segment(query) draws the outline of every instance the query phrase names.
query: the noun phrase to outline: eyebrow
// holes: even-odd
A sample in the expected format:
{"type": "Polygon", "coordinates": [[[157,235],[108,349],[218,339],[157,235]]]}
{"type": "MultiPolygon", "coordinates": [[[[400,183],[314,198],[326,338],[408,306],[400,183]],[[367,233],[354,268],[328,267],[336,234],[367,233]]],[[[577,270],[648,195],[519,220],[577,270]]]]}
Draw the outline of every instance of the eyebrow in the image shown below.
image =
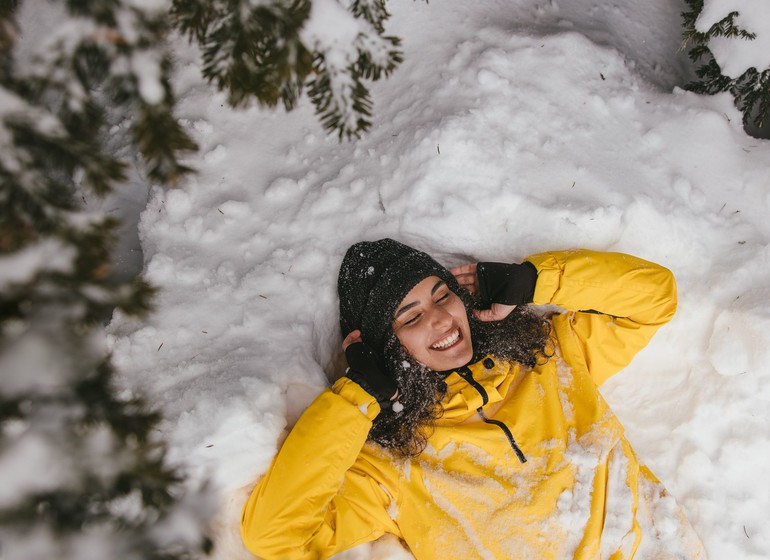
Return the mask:
{"type": "Polygon", "coordinates": [[[439,280],[434,286],[431,291],[431,295],[433,295],[441,286],[446,284],[443,280],[439,280]]]}
{"type": "MultiPolygon", "coordinates": [[[[421,302],[415,301],[405,305],[397,310],[394,316],[394,319],[398,318],[401,315],[412,308],[416,306],[421,302]]],[[[444,285],[446,285],[446,282],[440,279],[433,287],[431,291],[431,297],[439,289],[444,285]]]]}

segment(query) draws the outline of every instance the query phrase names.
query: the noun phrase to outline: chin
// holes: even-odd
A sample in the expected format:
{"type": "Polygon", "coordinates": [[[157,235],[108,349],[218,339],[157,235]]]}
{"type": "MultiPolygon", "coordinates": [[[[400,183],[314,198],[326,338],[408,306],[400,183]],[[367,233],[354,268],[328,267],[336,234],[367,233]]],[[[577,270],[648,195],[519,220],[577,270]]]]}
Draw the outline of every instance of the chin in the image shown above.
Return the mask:
{"type": "Polygon", "coordinates": [[[467,364],[473,357],[473,350],[469,343],[461,348],[458,348],[450,355],[435,356],[434,359],[430,360],[431,363],[425,363],[428,367],[436,371],[447,371],[461,367],[467,364]]]}

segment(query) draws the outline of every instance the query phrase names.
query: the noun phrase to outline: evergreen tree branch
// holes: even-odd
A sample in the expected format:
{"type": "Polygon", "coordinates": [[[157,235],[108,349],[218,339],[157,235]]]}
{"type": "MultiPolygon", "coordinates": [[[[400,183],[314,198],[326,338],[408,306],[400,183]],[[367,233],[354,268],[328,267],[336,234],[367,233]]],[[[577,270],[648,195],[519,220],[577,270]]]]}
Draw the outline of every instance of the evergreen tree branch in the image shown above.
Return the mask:
{"type": "Polygon", "coordinates": [[[343,46],[326,44],[327,39],[307,32],[308,25],[312,23],[312,8],[321,0],[273,0],[254,5],[246,0],[219,0],[211,3],[201,0],[174,0],[172,10],[173,24],[201,47],[204,77],[226,94],[231,106],[242,106],[254,101],[269,108],[281,104],[288,111],[295,107],[303,91],[307,91],[323,126],[343,138],[352,138],[367,130],[371,123],[372,101],[365,83],[388,75],[403,59],[398,38],[384,35],[384,22],[389,17],[384,0],[353,0],[347,12],[334,0],[325,4],[325,9],[340,9],[339,18],[349,17],[361,31],[343,46]]]}
{"type": "Polygon", "coordinates": [[[744,126],[753,120],[755,125],[762,128],[767,121],[770,109],[770,68],[760,72],[755,68],[750,68],[737,78],[733,78],[723,75],[720,67],[708,46],[710,39],[716,37],[725,37],[735,39],[754,40],[757,34],[744,30],[736,25],[735,19],[740,13],[734,10],[712,25],[707,32],[699,32],[695,26],[703,8],[703,0],[685,0],[689,9],[681,13],[684,28],[682,48],[692,44],[687,56],[695,63],[707,61],[695,70],[699,80],[686,84],[685,89],[702,94],[713,94],[729,91],[733,96],[736,107],[742,111],[744,126]]]}
{"type": "Polygon", "coordinates": [[[15,32],[9,1],[0,4],[0,176],[0,406],[0,455],[3,461],[20,461],[11,480],[7,480],[0,508],[0,555],[16,556],[31,545],[43,546],[54,559],[78,560],[78,552],[95,535],[96,553],[105,558],[135,557],[170,560],[198,557],[212,548],[205,531],[211,508],[207,492],[187,490],[181,471],[167,464],[165,443],[158,437],[159,416],[140,398],[120,398],[112,385],[113,371],[101,324],[113,309],[140,316],[149,309],[153,289],[141,278],[121,283],[109,277],[116,221],[100,213],[85,212],[74,196],[85,189],[102,195],[125,178],[125,163],[106,149],[107,114],[138,115],[133,118],[134,145],[147,162],[151,179],[167,183],[188,170],[178,159],[180,153],[195,146],[174,117],[165,42],[166,24],[163,12],[122,0],[68,0],[62,23],[24,65],[13,59],[15,32]],[[199,532],[180,532],[170,520],[183,514],[199,532]]]}

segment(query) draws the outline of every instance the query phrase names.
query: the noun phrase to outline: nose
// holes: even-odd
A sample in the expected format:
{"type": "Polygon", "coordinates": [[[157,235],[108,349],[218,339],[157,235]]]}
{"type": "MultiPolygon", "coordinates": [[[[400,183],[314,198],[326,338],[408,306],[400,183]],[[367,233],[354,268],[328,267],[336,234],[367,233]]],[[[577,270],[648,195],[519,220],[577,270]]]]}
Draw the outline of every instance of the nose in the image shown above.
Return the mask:
{"type": "Polygon", "coordinates": [[[430,323],[433,328],[440,329],[444,329],[448,328],[451,324],[453,319],[452,315],[443,307],[436,307],[431,311],[430,323]]]}

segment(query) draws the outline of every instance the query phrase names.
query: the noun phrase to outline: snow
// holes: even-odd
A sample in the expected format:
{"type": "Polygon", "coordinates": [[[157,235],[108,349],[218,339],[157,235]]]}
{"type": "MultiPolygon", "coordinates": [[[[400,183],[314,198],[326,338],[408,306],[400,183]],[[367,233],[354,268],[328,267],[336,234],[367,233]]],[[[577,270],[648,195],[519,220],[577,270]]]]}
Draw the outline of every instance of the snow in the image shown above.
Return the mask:
{"type": "Polygon", "coordinates": [[[53,448],[51,443],[39,435],[32,434],[26,437],[19,438],[12,444],[11,448],[0,457],[0,477],[5,481],[13,481],[13,484],[4,484],[0,489],[0,507],[7,508],[14,506],[31,493],[43,493],[57,489],[64,485],[72,483],[72,474],[68,466],[60,463],[61,457],[53,448]],[[49,468],[53,464],[58,464],[58,469],[49,468]]]}
{"type": "Polygon", "coordinates": [[[126,0],[126,5],[134,7],[139,10],[146,13],[150,13],[154,12],[159,13],[166,13],[170,7],[170,2],[167,0],[126,0]]]}
{"type": "MultiPolygon", "coordinates": [[[[307,99],[292,113],[259,109],[234,110],[199,77],[198,55],[183,38],[175,43],[175,86],[180,115],[202,150],[190,163],[199,172],[170,191],[152,186],[139,225],[146,277],[160,289],[153,313],[142,322],[116,313],[108,329],[123,393],[143,392],[164,412],[163,433],[170,441],[170,459],[186,468],[194,485],[208,478],[220,493],[215,558],[249,559],[238,538],[239,510],[251,486],[267,468],[285,433],[317,393],[342,371],[335,280],[343,251],[355,241],[390,236],[425,250],[448,266],[476,260],[519,260],[536,251],[575,247],[625,251],[669,266],[678,279],[680,303],[678,314],[628,368],[602,388],[638,454],[681,505],[712,558],[763,559],[770,544],[767,458],[770,454],[770,288],[770,235],[768,178],[770,143],[746,136],[730,95],[701,97],[673,87],[690,79],[680,46],[679,6],[660,0],[649,3],[521,0],[419,2],[391,0],[388,33],[402,37],[406,60],[391,77],[373,86],[375,109],[372,130],[357,142],[340,143],[322,130],[307,99]]],[[[9,355],[22,386],[30,363],[55,374],[54,356],[35,356],[31,339],[9,355]]],[[[387,538],[342,555],[347,558],[410,558],[395,540],[387,538]]],[[[19,478],[19,464],[45,464],[42,448],[28,447],[0,466],[3,480],[19,478]]],[[[310,30],[329,46],[342,30],[324,26],[310,30]]],[[[760,36],[769,19],[764,11],[745,25],[760,36]]],[[[34,557],[56,548],[42,531],[34,557]]],[[[51,35],[51,41],[75,40],[82,27],[51,35]]],[[[352,52],[353,27],[346,27],[340,53],[352,52]]],[[[194,527],[181,510],[171,524],[194,527]]],[[[168,5],[160,0],[135,0],[140,7],[168,5]]],[[[0,501],[13,500],[16,493],[9,484],[0,501]]],[[[333,13],[330,0],[320,13],[316,22],[333,13]]],[[[109,452],[108,443],[95,441],[98,453],[109,452]]],[[[155,67],[137,65],[151,80],[155,67]]],[[[727,5],[713,3],[716,16],[727,5]]]]}
{"type": "Polygon", "coordinates": [[[609,558],[611,553],[616,550],[624,550],[624,546],[633,545],[633,541],[629,543],[629,529],[633,524],[634,496],[627,483],[629,461],[622,452],[622,448],[618,446],[612,450],[610,457],[607,480],[606,515],[604,522],[602,534],[601,553],[601,558],[609,558]]]}
{"type": "Polygon", "coordinates": [[[50,344],[49,336],[36,333],[25,323],[18,321],[9,321],[7,332],[7,342],[13,341],[12,347],[5,349],[0,360],[0,369],[3,373],[3,392],[10,397],[28,394],[32,389],[40,393],[54,393],[61,390],[62,381],[69,381],[72,376],[69,360],[61,357],[62,347],[50,344]]]}
{"type": "Polygon", "coordinates": [[[160,58],[159,53],[147,50],[135,52],[131,60],[131,66],[133,73],[137,78],[139,92],[143,100],[149,105],[155,105],[160,103],[164,100],[165,94],[161,80],[162,74],[159,62],[160,58]]]}
{"type": "Polygon", "coordinates": [[[42,273],[67,273],[73,268],[76,255],[74,249],[57,240],[51,239],[45,239],[13,254],[0,256],[0,287],[5,290],[15,285],[21,285],[31,280],[36,276],[42,273]]]}
{"type": "Polygon", "coordinates": [[[770,67],[770,3],[765,0],[704,0],[703,9],[696,23],[696,30],[705,33],[711,26],[720,21],[732,12],[739,12],[734,21],[736,26],[748,32],[757,34],[753,40],[737,38],[717,37],[710,39],[708,46],[720,67],[722,74],[735,79],[752,67],[761,72],[770,67]]]}
{"type": "Polygon", "coordinates": [[[55,138],[62,135],[62,126],[59,120],[49,113],[29,104],[11,91],[1,88],[0,93],[0,166],[9,173],[29,177],[30,173],[21,173],[30,156],[26,150],[18,148],[13,141],[13,133],[11,129],[12,124],[18,125],[23,123],[31,127],[34,131],[42,136],[49,136],[55,138]]]}

